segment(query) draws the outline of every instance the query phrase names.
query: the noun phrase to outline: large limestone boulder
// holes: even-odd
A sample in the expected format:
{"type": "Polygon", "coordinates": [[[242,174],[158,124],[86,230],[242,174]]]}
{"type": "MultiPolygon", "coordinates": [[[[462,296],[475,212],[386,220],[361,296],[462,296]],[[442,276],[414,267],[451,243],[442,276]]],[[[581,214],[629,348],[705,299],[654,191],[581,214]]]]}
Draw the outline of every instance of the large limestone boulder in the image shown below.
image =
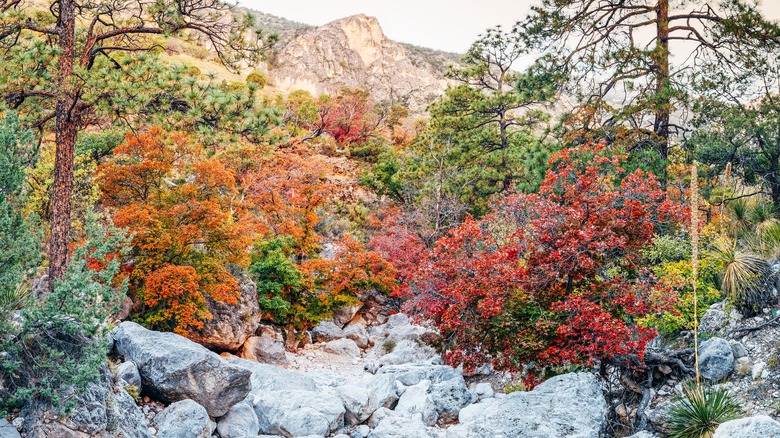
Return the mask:
{"type": "Polygon", "coordinates": [[[409,364],[386,366],[377,371],[377,375],[389,374],[394,376],[395,379],[406,386],[414,385],[424,380],[428,380],[434,383],[438,383],[453,379],[463,379],[462,374],[457,370],[449,366],[443,365],[434,365],[426,363],[409,364]]]}
{"type": "Polygon", "coordinates": [[[327,342],[345,337],[343,330],[332,321],[324,321],[315,326],[311,331],[313,342],[327,342]]]}
{"type": "Polygon", "coordinates": [[[424,424],[428,426],[434,426],[438,419],[438,413],[433,399],[429,393],[431,382],[427,380],[423,381],[414,385],[405,388],[394,410],[395,413],[403,417],[414,418],[419,414],[424,424]]]}
{"type": "Polygon", "coordinates": [[[433,384],[429,388],[428,393],[434,402],[434,405],[438,415],[438,422],[442,424],[455,423],[458,419],[458,414],[462,408],[469,405],[472,401],[472,397],[465,383],[464,379],[460,377],[433,384]]]}
{"type": "Polygon", "coordinates": [[[324,347],[324,350],[331,353],[345,356],[350,357],[356,357],[360,356],[360,349],[354,341],[346,338],[337,339],[327,342],[324,347]]]}
{"type": "Polygon", "coordinates": [[[729,309],[726,300],[712,304],[702,317],[699,326],[699,333],[710,335],[723,335],[728,330],[734,327],[738,322],[742,320],[742,315],[734,308],[729,309]]]}
{"type": "Polygon", "coordinates": [[[0,418],[0,438],[21,438],[19,433],[15,426],[10,423],[4,418],[0,418]]]}
{"type": "Polygon", "coordinates": [[[439,436],[431,428],[427,427],[423,421],[417,417],[413,418],[406,418],[394,416],[388,416],[379,422],[376,428],[368,434],[368,438],[435,438],[439,436]]]}
{"type": "Polygon", "coordinates": [[[210,416],[217,417],[224,415],[231,407],[246,397],[251,387],[250,380],[251,372],[244,368],[230,364],[211,351],[196,343],[173,333],[162,333],[148,330],[133,322],[123,322],[112,333],[117,353],[137,365],[146,391],[156,398],[169,403],[187,399],[191,399],[204,407],[210,416]]]}
{"type": "Polygon", "coordinates": [[[360,424],[367,420],[376,408],[372,410],[371,401],[371,396],[368,389],[354,384],[346,384],[336,388],[335,393],[342,401],[346,410],[346,423],[350,425],[355,425],[360,424]]]}
{"type": "Polygon", "coordinates": [[[205,408],[194,401],[189,399],[185,399],[172,404],[167,407],[154,418],[153,424],[157,430],[157,438],[209,438],[213,432],[210,418],[205,408]]]}
{"type": "Polygon", "coordinates": [[[356,305],[354,306],[344,306],[332,312],[332,320],[338,327],[343,328],[355,317],[362,307],[362,305],[356,305]]]}
{"type": "MultiPolygon", "coordinates": [[[[405,416],[411,416],[415,413],[423,413],[423,422],[430,426],[437,423],[444,424],[455,422],[461,409],[471,403],[472,397],[466,385],[462,375],[458,370],[448,366],[419,363],[417,364],[394,365],[381,368],[372,382],[380,382],[382,377],[390,377],[405,388],[397,392],[402,393],[395,410],[405,416]]],[[[389,389],[383,392],[389,393],[389,389]]]]}
{"type": "Polygon", "coordinates": [[[447,429],[447,438],[515,437],[552,438],[593,438],[598,436],[607,408],[597,377],[589,373],[571,373],[553,377],[529,392],[514,392],[492,402],[477,416],[470,417],[468,421],[447,429]]]}
{"type": "Polygon", "coordinates": [[[370,344],[370,339],[368,334],[363,324],[353,324],[346,327],[343,331],[346,337],[347,338],[355,342],[359,348],[367,348],[370,344]]]}
{"type": "Polygon", "coordinates": [[[460,410],[458,415],[458,419],[460,423],[468,423],[473,421],[483,415],[489,406],[498,400],[495,398],[489,398],[491,399],[486,399],[480,402],[469,405],[460,410]]]}
{"type": "Polygon", "coordinates": [[[5,418],[0,418],[0,438],[22,438],[15,426],[7,421],[5,418]]]}
{"type": "Polygon", "coordinates": [[[142,389],[142,380],[137,367],[133,362],[127,361],[117,366],[115,373],[115,382],[124,384],[120,386],[128,385],[137,387],[138,393],[140,393],[142,389]]]}
{"type": "Polygon", "coordinates": [[[84,393],[76,399],[76,404],[70,415],[63,415],[46,403],[38,401],[30,403],[22,410],[21,415],[24,419],[23,429],[26,437],[35,438],[64,437],[63,438],[94,436],[106,438],[151,438],[148,429],[148,422],[131,396],[122,388],[112,388],[110,372],[105,366],[101,369],[99,379],[89,384],[84,393]]]}
{"type": "Polygon", "coordinates": [[[249,337],[244,344],[238,354],[242,358],[262,363],[282,365],[287,363],[286,352],[284,341],[279,333],[270,326],[262,326],[259,330],[261,335],[249,337]]]}
{"type": "Polygon", "coordinates": [[[735,359],[732,348],[728,341],[722,338],[715,337],[702,342],[699,346],[699,363],[701,376],[712,382],[717,382],[727,377],[733,372],[735,365],[735,359]]]}
{"type": "Polygon", "coordinates": [[[309,391],[289,390],[274,391],[255,396],[253,402],[255,412],[259,420],[260,434],[274,434],[286,437],[302,437],[311,435],[320,436],[327,436],[343,426],[346,410],[341,400],[334,395],[309,391]]]}
{"type": "Polygon", "coordinates": [[[210,349],[236,351],[255,333],[260,324],[262,316],[259,306],[255,284],[244,274],[238,274],[240,295],[237,303],[231,304],[217,302],[206,295],[206,306],[213,317],[205,321],[202,328],[194,332],[192,336],[193,340],[210,349]]]}
{"type": "Polygon", "coordinates": [[[247,402],[241,402],[232,407],[225,416],[221,417],[217,420],[217,432],[221,438],[235,438],[252,437],[256,436],[259,430],[259,421],[252,405],[247,402]]]}
{"type": "Polygon", "coordinates": [[[769,417],[764,415],[750,417],[726,422],[720,425],[716,430],[712,438],[780,438],[780,423],[769,417]]]}
{"type": "Polygon", "coordinates": [[[393,408],[399,399],[399,389],[394,375],[390,374],[380,374],[373,377],[366,385],[369,392],[369,411],[374,412],[381,408],[393,408]]]}
{"type": "Polygon", "coordinates": [[[250,371],[251,391],[252,394],[261,394],[272,391],[287,390],[318,391],[318,386],[314,380],[307,376],[299,373],[270,365],[262,364],[241,359],[232,359],[230,364],[250,371]]]}

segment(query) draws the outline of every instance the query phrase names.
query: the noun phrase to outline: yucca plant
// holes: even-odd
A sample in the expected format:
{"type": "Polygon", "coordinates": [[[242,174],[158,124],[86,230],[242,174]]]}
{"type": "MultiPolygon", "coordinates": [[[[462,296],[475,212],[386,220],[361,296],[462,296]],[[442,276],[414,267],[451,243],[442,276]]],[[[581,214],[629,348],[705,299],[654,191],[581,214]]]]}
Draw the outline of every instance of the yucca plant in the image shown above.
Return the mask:
{"type": "Polygon", "coordinates": [[[745,240],[746,247],[750,248],[750,251],[760,255],[767,259],[777,258],[780,254],[780,223],[775,219],[762,222],[757,226],[754,234],[745,240]]]}
{"type": "Polygon", "coordinates": [[[716,255],[725,267],[725,271],[722,283],[722,289],[741,312],[749,316],[754,314],[771,299],[770,290],[766,287],[771,271],[770,265],[764,258],[750,252],[738,250],[734,244],[727,240],[721,239],[715,243],[716,255]]]}
{"type": "Polygon", "coordinates": [[[728,214],[730,218],[730,230],[733,235],[740,235],[751,227],[750,218],[750,207],[746,199],[738,199],[729,203],[728,204],[728,214]]]}
{"type": "Polygon", "coordinates": [[[669,410],[669,426],[671,438],[711,438],[718,426],[724,422],[740,418],[742,413],[740,407],[731,395],[724,389],[703,387],[692,384],[684,387],[682,394],[669,410]]]}
{"type": "Polygon", "coordinates": [[[0,288],[0,323],[7,321],[13,312],[23,307],[30,297],[30,290],[29,283],[24,282],[14,288],[0,288]]]}

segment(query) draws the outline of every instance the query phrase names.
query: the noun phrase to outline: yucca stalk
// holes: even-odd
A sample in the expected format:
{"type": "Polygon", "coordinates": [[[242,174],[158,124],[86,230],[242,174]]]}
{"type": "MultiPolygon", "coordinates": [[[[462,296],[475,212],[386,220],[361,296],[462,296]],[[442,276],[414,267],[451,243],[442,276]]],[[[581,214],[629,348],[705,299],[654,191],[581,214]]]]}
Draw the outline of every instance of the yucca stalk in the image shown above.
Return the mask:
{"type": "Polygon", "coordinates": [[[699,219],[698,204],[699,200],[698,191],[698,178],[696,161],[694,160],[691,170],[691,191],[690,195],[691,209],[691,233],[690,233],[692,252],[691,264],[692,270],[693,312],[694,353],[695,365],[696,387],[700,390],[699,356],[698,351],[698,312],[697,305],[698,301],[697,292],[698,260],[699,232],[699,219]]]}
{"type": "MultiPolygon", "coordinates": [[[[725,218],[724,215],[724,209],[726,202],[726,190],[724,190],[722,196],[721,204],[719,208],[719,220],[718,233],[721,234],[723,233],[723,226],[725,218]]],[[[724,182],[724,187],[728,187],[729,182],[731,174],[731,162],[728,162],[725,169],[724,182]]]]}

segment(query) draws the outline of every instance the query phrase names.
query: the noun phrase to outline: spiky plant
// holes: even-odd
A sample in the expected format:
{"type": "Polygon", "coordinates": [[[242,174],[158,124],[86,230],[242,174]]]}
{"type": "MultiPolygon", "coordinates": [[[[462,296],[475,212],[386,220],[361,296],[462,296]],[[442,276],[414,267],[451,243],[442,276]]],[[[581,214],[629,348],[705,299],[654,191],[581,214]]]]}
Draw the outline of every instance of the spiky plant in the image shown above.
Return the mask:
{"type": "Polygon", "coordinates": [[[777,258],[780,254],[780,223],[775,219],[771,219],[763,222],[756,226],[756,232],[751,236],[745,240],[746,246],[753,252],[762,256],[767,259],[777,258]]]}
{"type": "Polygon", "coordinates": [[[748,214],[748,218],[751,223],[756,225],[757,228],[762,226],[762,224],[769,224],[777,222],[775,209],[771,204],[760,201],[753,205],[748,214]]]}
{"type": "Polygon", "coordinates": [[[733,235],[739,235],[750,228],[750,220],[749,216],[750,210],[748,201],[744,199],[738,199],[728,204],[728,213],[730,220],[730,230],[733,235]]]}
{"type": "Polygon", "coordinates": [[[739,418],[742,413],[739,406],[731,395],[725,389],[700,387],[695,385],[689,385],[684,387],[682,396],[673,404],[668,413],[671,438],[711,438],[719,425],[725,422],[739,418]]]}
{"type": "Polygon", "coordinates": [[[0,288],[0,323],[8,320],[13,312],[23,307],[30,297],[30,288],[28,282],[23,282],[16,287],[0,288]]]}
{"type": "Polygon", "coordinates": [[[738,250],[734,244],[722,239],[716,242],[717,256],[725,267],[725,271],[722,283],[722,289],[730,298],[741,312],[748,315],[753,315],[771,299],[770,292],[765,286],[771,273],[770,264],[763,258],[750,252],[738,250]]]}

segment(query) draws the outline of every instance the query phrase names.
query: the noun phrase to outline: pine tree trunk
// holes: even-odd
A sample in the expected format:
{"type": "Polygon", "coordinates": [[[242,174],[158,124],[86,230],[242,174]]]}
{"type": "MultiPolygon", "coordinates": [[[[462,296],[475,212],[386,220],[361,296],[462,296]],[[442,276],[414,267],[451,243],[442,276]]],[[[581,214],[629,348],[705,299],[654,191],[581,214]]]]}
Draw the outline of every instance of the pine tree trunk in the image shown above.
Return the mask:
{"type": "Polygon", "coordinates": [[[656,83],[656,94],[659,98],[656,102],[654,130],[660,139],[659,152],[664,160],[668,158],[669,138],[669,129],[671,102],[669,95],[670,77],[669,54],[669,0],[659,0],[657,12],[657,44],[655,56],[655,62],[657,70],[656,83]]]}
{"type": "Polygon", "coordinates": [[[68,248],[70,241],[70,225],[71,193],[73,181],[73,161],[76,139],[79,126],[78,99],[70,81],[72,79],[75,54],[75,5],[73,0],[59,0],[59,16],[57,24],[60,53],[58,61],[58,74],[57,81],[62,94],[57,102],[55,111],[56,117],[56,149],[51,200],[52,207],[49,276],[50,280],[61,279],[64,274],[68,259],[68,248]]]}

